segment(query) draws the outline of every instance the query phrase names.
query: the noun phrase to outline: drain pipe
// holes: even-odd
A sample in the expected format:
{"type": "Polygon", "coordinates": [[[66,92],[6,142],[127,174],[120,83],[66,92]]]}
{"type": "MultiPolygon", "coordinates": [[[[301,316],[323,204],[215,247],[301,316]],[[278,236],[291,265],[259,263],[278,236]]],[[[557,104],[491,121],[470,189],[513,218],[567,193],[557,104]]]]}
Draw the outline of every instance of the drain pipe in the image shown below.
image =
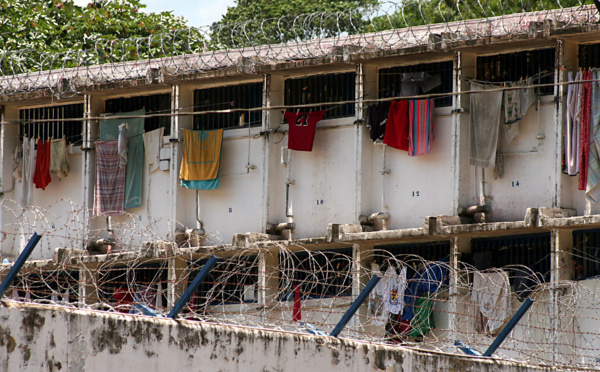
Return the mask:
{"type": "Polygon", "coordinates": [[[390,174],[390,170],[386,166],[387,153],[386,148],[387,150],[387,145],[382,143],[382,163],[380,173],[382,176],[382,212],[378,214],[382,222],[382,230],[387,230],[386,220],[389,219],[388,207],[386,197],[386,189],[385,187],[386,179],[385,175],[390,174]]]}
{"type": "Polygon", "coordinates": [[[196,214],[197,230],[198,228],[200,234],[204,235],[203,223],[201,219],[200,218],[200,201],[199,190],[196,190],[196,214]]]}
{"type": "MultiPolygon", "coordinates": [[[[281,148],[281,163],[286,169],[286,177],[285,181],[286,189],[285,213],[287,218],[287,224],[294,224],[293,205],[290,194],[290,186],[295,184],[295,180],[291,180],[291,150],[286,146],[281,148]]],[[[292,230],[290,230],[290,237],[291,239],[292,230]]]]}

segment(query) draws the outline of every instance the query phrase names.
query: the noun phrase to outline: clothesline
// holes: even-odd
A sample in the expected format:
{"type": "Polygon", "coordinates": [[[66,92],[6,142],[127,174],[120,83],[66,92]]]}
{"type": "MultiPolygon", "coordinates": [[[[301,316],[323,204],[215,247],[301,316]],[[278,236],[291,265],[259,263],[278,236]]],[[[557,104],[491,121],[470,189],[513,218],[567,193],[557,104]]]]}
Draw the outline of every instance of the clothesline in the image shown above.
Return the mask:
{"type": "MultiPolygon", "coordinates": [[[[460,78],[468,82],[473,82],[484,85],[495,86],[504,86],[508,84],[514,84],[527,81],[529,79],[535,80],[539,80],[549,76],[553,75],[553,71],[543,71],[534,75],[525,77],[519,80],[514,81],[510,81],[494,82],[486,80],[480,80],[464,76],[460,78]]],[[[522,86],[522,89],[527,89],[533,86],[532,85],[522,86]]],[[[511,90],[515,88],[511,87],[511,90]]]]}
{"type": "MultiPolygon", "coordinates": [[[[180,117],[213,114],[223,114],[237,112],[252,112],[272,110],[280,110],[310,108],[318,106],[339,106],[347,104],[362,104],[364,109],[370,103],[387,102],[404,99],[419,99],[436,98],[482,93],[479,91],[475,91],[468,90],[459,92],[432,93],[409,96],[404,96],[364,99],[366,98],[350,100],[331,102],[323,102],[306,104],[286,105],[281,105],[266,107],[223,109],[225,110],[211,110],[195,112],[161,113],[157,113],[132,116],[123,116],[115,115],[110,117],[114,119],[139,118],[170,117],[176,116],[180,117]]],[[[566,86],[590,82],[600,82],[600,79],[591,79],[574,82],[566,81],[558,83],[546,83],[534,84],[526,86],[516,87],[498,86],[497,88],[486,90],[486,92],[522,89],[566,86]]],[[[73,118],[14,120],[0,123],[0,125],[17,125],[31,123],[40,123],[70,121],[70,122],[92,120],[102,120],[105,118],[101,117],[73,118]]]]}

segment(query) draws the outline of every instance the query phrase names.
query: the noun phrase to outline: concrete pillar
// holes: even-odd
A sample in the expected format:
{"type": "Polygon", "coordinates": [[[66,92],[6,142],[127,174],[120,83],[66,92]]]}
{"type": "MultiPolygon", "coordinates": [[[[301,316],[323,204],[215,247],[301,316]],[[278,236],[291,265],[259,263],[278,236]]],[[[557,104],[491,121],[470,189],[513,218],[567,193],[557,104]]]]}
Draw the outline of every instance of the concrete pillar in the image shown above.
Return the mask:
{"type": "MultiPolygon", "coordinates": [[[[261,170],[262,196],[261,211],[261,232],[266,232],[269,213],[268,209],[269,201],[269,172],[270,168],[269,163],[270,152],[269,139],[269,134],[262,136],[263,156],[261,170]]],[[[267,74],[263,74],[263,95],[262,103],[263,107],[267,108],[271,106],[271,76],[267,74]]],[[[269,131],[272,127],[271,118],[271,110],[265,109],[262,113],[262,131],[265,132],[269,131]]]]}
{"type": "Polygon", "coordinates": [[[91,222],[94,197],[95,167],[96,152],[92,150],[95,148],[94,143],[98,138],[99,134],[99,121],[92,119],[99,116],[104,110],[104,98],[87,94],[84,97],[84,118],[86,118],[83,128],[82,145],[82,174],[81,176],[83,208],[84,217],[82,223],[84,230],[84,235],[81,247],[72,247],[75,248],[85,248],[85,243],[90,237],[91,222]]]}
{"type": "Polygon", "coordinates": [[[278,269],[279,261],[279,247],[274,247],[260,252],[259,257],[259,305],[261,305],[263,309],[262,316],[265,321],[272,316],[278,319],[278,315],[271,315],[270,313],[277,308],[279,291],[279,273],[278,269]]]}
{"type": "Polygon", "coordinates": [[[170,310],[184,293],[188,285],[184,279],[188,277],[188,261],[181,256],[176,256],[168,258],[168,265],[167,270],[168,270],[167,300],[166,307],[170,310]]]}

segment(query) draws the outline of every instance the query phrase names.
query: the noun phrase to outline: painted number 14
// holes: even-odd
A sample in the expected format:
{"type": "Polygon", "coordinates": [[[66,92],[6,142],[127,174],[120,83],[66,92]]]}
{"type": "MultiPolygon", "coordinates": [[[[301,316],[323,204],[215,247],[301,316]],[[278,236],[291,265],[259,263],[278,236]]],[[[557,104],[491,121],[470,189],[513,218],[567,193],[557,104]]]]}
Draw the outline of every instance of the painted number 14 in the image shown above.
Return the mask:
{"type": "Polygon", "coordinates": [[[518,187],[520,185],[519,181],[512,181],[512,187],[518,187]]]}

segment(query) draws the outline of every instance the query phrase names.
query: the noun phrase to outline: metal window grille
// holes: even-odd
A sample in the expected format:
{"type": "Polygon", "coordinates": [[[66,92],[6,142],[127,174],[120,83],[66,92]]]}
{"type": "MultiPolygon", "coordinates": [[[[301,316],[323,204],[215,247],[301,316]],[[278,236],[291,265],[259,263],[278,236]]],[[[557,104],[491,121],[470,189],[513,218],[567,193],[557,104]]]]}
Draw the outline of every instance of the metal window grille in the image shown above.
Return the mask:
{"type": "Polygon", "coordinates": [[[448,257],[450,253],[450,241],[438,241],[436,242],[415,243],[405,244],[382,245],[374,247],[375,253],[374,262],[378,263],[384,270],[387,259],[392,258],[401,261],[407,265],[407,278],[409,279],[413,277],[419,272],[421,264],[427,261],[441,261],[448,257]]]}
{"type": "Polygon", "coordinates": [[[600,67],[600,44],[585,44],[579,46],[579,68],[593,68],[600,67]]]}
{"type": "Polygon", "coordinates": [[[580,280],[600,275],[600,229],[593,229],[591,230],[581,230],[573,232],[573,257],[575,266],[574,279],[580,280]]]}
{"type": "Polygon", "coordinates": [[[98,275],[98,281],[99,285],[98,294],[100,299],[104,302],[114,304],[119,304],[119,302],[115,297],[115,293],[119,292],[126,293],[133,299],[138,291],[144,295],[149,290],[150,292],[155,291],[157,296],[162,296],[162,303],[167,304],[165,295],[168,282],[168,272],[166,262],[160,264],[147,264],[134,267],[113,267],[99,270],[98,275]],[[159,283],[162,291],[158,294],[158,287],[159,283]]]}
{"type": "MultiPolygon", "coordinates": [[[[105,105],[105,111],[112,113],[118,113],[134,111],[144,109],[146,110],[146,114],[156,114],[160,113],[167,114],[171,112],[171,94],[168,93],[164,94],[160,94],[144,96],[140,96],[125,98],[117,98],[106,100],[105,105]]],[[[165,135],[170,135],[170,123],[171,121],[169,116],[162,116],[160,117],[147,117],[144,122],[144,130],[147,132],[163,127],[165,128],[165,135]]]]}
{"type": "MultiPolygon", "coordinates": [[[[211,271],[206,279],[200,286],[190,302],[190,306],[194,308],[200,308],[210,305],[241,304],[242,303],[254,303],[258,302],[258,255],[252,255],[223,260],[216,265],[211,271]],[[247,291],[253,292],[249,297],[247,291]]],[[[188,285],[193,281],[207,261],[207,259],[189,262],[190,275],[188,285]]]]}
{"type": "Polygon", "coordinates": [[[280,267],[279,292],[280,301],[289,301],[294,299],[294,289],[298,285],[304,298],[320,298],[346,296],[352,295],[352,278],[351,274],[352,264],[352,248],[308,252],[303,251],[292,254],[279,254],[280,267]]]}
{"type": "MultiPolygon", "coordinates": [[[[475,255],[482,253],[489,254],[489,263],[491,267],[503,267],[511,265],[522,265],[531,269],[541,280],[545,282],[549,280],[550,272],[550,233],[541,233],[537,234],[521,235],[488,238],[479,238],[471,240],[471,257],[465,256],[465,261],[474,265],[478,269],[483,269],[487,267],[477,267],[475,260],[475,255]]],[[[512,285],[513,283],[514,275],[509,275],[512,285]]]]}
{"type": "MultiPolygon", "coordinates": [[[[285,80],[285,105],[294,105],[332,102],[351,101],[355,100],[355,84],[356,72],[349,72],[347,73],[317,75],[299,78],[293,78],[285,80]]],[[[332,106],[320,106],[306,107],[299,110],[303,112],[326,110],[325,118],[329,119],[342,117],[353,116],[355,113],[355,103],[348,103],[332,106]]]]}
{"type": "MultiPolygon", "coordinates": [[[[409,73],[423,72],[432,75],[441,74],[441,85],[426,93],[451,93],[453,89],[452,75],[453,77],[453,62],[450,61],[425,64],[421,64],[406,66],[401,66],[379,69],[379,85],[378,98],[399,97],[401,93],[400,91],[402,83],[402,74],[409,73]]],[[[436,107],[452,106],[452,96],[443,96],[435,99],[435,103],[436,107]]]]}
{"type": "Polygon", "coordinates": [[[84,108],[83,104],[71,104],[67,105],[41,107],[37,108],[21,109],[19,113],[22,123],[20,126],[20,137],[37,138],[44,140],[52,138],[56,139],[64,137],[68,144],[77,144],[82,142],[84,108]],[[50,120],[42,122],[27,122],[36,120],[50,120]],[[79,119],[77,120],[63,120],[65,119],[79,119]]]}
{"type": "MultiPolygon", "coordinates": [[[[555,48],[536,50],[488,56],[477,57],[477,79],[492,82],[511,82],[532,77],[544,72],[553,72],[555,68],[555,48]]],[[[552,73],[548,76],[534,80],[535,84],[554,84],[554,74],[552,73]]],[[[552,95],[554,92],[554,86],[549,86],[540,88],[541,95],[552,95]]]]}
{"type": "Polygon", "coordinates": [[[24,298],[28,291],[32,301],[37,301],[44,300],[51,301],[53,295],[57,296],[60,301],[65,300],[70,303],[77,302],[79,289],[79,271],[68,271],[54,272],[41,274],[35,273],[30,273],[19,276],[13,288],[18,291],[19,297],[24,298]]]}
{"type": "MultiPolygon", "coordinates": [[[[262,107],[263,87],[262,83],[253,83],[249,84],[245,84],[195,90],[194,95],[194,111],[197,112],[217,110],[236,109],[245,109],[262,107]]],[[[262,126],[262,111],[236,111],[229,113],[208,113],[194,116],[194,130],[201,130],[228,129],[239,128],[242,126],[262,126]]]]}

